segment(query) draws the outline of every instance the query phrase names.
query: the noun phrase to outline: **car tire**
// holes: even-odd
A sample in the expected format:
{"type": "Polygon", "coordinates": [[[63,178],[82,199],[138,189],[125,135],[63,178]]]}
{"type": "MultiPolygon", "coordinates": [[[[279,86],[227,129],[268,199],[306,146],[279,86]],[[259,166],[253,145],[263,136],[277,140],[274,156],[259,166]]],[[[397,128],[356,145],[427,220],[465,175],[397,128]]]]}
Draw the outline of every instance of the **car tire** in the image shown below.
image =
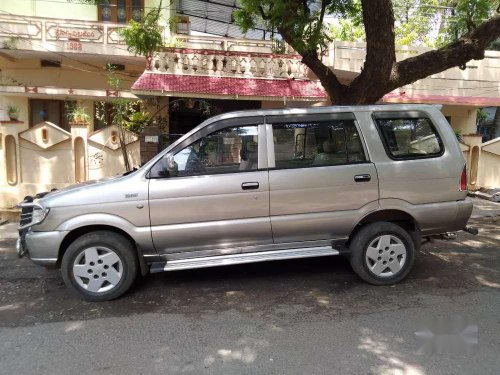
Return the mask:
{"type": "Polygon", "coordinates": [[[350,262],[351,266],[355,272],[360,278],[369,283],[375,285],[391,285],[397,283],[405,278],[410,271],[414,261],[415,253],[415,245],[413,239],[407,231],[398,225],[388,222],[377,222],[363,226],[350,242],[350,262]]]}
{"type": "Polygon", "coordinates": [[[129,240],[117,233],[109,231],[96,231],[82,235],[72,242],[64,253],[61,264],[61,272],[65,284],[82,299],[88,301],[109,301],[117,298],[127,291],[132,285],[138,275],[138,263],[136,250],[129,240]]]}

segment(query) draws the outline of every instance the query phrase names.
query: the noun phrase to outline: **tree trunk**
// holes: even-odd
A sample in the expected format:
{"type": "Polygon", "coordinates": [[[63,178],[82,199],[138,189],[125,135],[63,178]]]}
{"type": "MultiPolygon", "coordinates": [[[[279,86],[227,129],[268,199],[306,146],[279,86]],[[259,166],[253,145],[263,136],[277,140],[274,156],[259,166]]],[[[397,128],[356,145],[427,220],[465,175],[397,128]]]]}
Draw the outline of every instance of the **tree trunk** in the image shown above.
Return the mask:
{"type": "Polygon", "coordinates": [[[291,19],[303,2],[297,1],[291,1],[284,17],[285,21],[278,29],[284,40],[298,52],[302,55],[302,62],[315,74],[322,84],[332,103],[338,105],[349,105],[372,104],[382,99],[384,95],[398,88],[434,74],[456,67],[465,68],[467,62],[474,59],[479,60],[484,58],[484,52],[488,45],[500,36],[500,16],[496,16],[484,22],[472,31],[456,41],[444,47],[396,62],[395,53],[394,18],[391,0],[361,0],[363,20],[366,33],[366,58],[361,73],[349,84],[342,83],[335,74],[333,70],[322,62],[316,50],[302,40],[298,40],[291,19]]]}
{"type": "Polygon", "coordinates": [[[122,152],[122,154],[124,161],[125,168],[127,172],[131,170],[130,163],[127,151],[125,137],[125,131],[123,127],[122,126],[118,126],[119,130],[119,139],[120,145],[122,152]]]}

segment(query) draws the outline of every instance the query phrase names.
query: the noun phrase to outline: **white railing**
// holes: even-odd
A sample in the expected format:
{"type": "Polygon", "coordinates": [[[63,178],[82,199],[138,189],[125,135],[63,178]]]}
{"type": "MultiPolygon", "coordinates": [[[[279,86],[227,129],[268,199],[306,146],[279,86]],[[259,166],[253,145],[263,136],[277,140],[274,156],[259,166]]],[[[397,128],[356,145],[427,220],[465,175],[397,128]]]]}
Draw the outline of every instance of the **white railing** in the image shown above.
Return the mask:
{"type": "Polygon", "coordinates": [[[9,15],[2,14],[0,17],[0,37],[16,37],[36,40],[44,42],[57,41],[75,41],[104,44],[124,44],[118,31],[126,25],[101,22],[73,20],[69,19],[57,19],[9,15]]]}
{"type": "Polygon", "coordinates": [[[307,78],[307,67],[303,65],[298,57],[285,55],[261,54],[257,53],[253,54],[237,52],[221,52],[210,50],[201,51],[197,50],[179,49],[173,49],[167,52],[162,52],[156,53],[152,60],[149,71],[157,73],[221,76],[230,77],[267,78],[286,78],[303,79],[307,78]]]}

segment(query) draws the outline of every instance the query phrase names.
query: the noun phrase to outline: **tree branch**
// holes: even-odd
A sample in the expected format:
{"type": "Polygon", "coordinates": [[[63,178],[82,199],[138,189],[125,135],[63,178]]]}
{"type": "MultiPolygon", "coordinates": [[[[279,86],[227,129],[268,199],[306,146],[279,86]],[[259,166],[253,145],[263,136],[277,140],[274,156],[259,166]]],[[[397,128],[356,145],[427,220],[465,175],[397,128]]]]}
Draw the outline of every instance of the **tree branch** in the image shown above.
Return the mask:
{"type": "Polygon", "coordinates": [[[259,5],[258,8],[261,16],[263,20],[269,20],[270,18],[270,16],[265,14],[264,10],[262,6],[263,5],[259,5]]]}
{"type": "Polygon", "coordinates": [[[318,78],[322,84],[330,99],[332,103],[337,104],[342,102],[342,98],[345,93],[346,86],[340,82],[335,74],[330,67],[326,66],[320,59],[316,53],[308,53],[303,55],[302,61],[318,78]]]}
{"type": "Polygon", "coordinates": [[[324,18],[327,6],[331,3],[331,0],[322,0],[321,5],[321,9],[319,19],[319,24],[322,25],[324,18]]]}
{"type": "Polygon", "coordinates": [[[303,10],[305,15],[309,16],[310,14],[310,9],[307,3],[307,0],[302,0],[303,10]]]}
{"type": "MultiPolygon", "coordinates": [[[[345,87],[338,79],[331,69],[322,62],[318,56],[316,50],[310,50],[308,51],[299,51],[302,56],[302,61],[317,77],[319,79],[330,98],[333,103],[339,102],[340,98],[342,97],[345,87]]],[[[278,31],[286,42],[297,51],[299,46],[295,37],[294,39],[293,33],[289,30],[279,26],[278,31]]]]}
{"type": "Polygon", "coordinates": [[[481,24],[471,32],[467,34],[455,42],[436,50],[430,51],[414,57],[408,58],[394,64],[388,85],[387,92],[391,91],[397,88],[414,82],[418,80],[454,67],[465,65],[470,60],[480,60],[484,58],[484,52],[488,45],[500,36],[500,16],[496,16],[481,24]]]}

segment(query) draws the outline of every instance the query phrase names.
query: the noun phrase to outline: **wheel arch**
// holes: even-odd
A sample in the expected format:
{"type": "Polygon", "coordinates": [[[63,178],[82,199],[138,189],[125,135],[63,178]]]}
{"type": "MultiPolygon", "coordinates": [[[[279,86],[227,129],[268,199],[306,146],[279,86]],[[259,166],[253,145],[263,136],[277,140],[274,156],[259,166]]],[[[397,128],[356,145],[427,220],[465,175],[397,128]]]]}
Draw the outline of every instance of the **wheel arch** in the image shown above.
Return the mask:
{"type": "Polygon", "coordinates": [[[417,221],[414,216],[403,210],[390,208],[386,209],[382,209],[368,213],[357,222],[350,234],[348,244],[349,244],[351,240],[361,228],[367,224],[384,221],[385,222],[390,222],[400,226],[408,232],[413,240],[417,250],[420,246],[420,228],[417,221]]]}
{"type": "Polygon", "coordinates": [[[97,231],[108,231],[116,233],[123,236],[125,238],[133,245],[136,252],[137,259],[140,265],[142,275],[145,275],[148,271],[144,258],[141,253],[140,248],[137,243],[129,233],[122,229],[115,226],[102,224],[95,224],[91,225],[85,225],[72,229],[64,238],[59,248],[58,255],[57,264],[60,265],[65,252],[70,245],[78,238],[85,234],[97,231]]]}

